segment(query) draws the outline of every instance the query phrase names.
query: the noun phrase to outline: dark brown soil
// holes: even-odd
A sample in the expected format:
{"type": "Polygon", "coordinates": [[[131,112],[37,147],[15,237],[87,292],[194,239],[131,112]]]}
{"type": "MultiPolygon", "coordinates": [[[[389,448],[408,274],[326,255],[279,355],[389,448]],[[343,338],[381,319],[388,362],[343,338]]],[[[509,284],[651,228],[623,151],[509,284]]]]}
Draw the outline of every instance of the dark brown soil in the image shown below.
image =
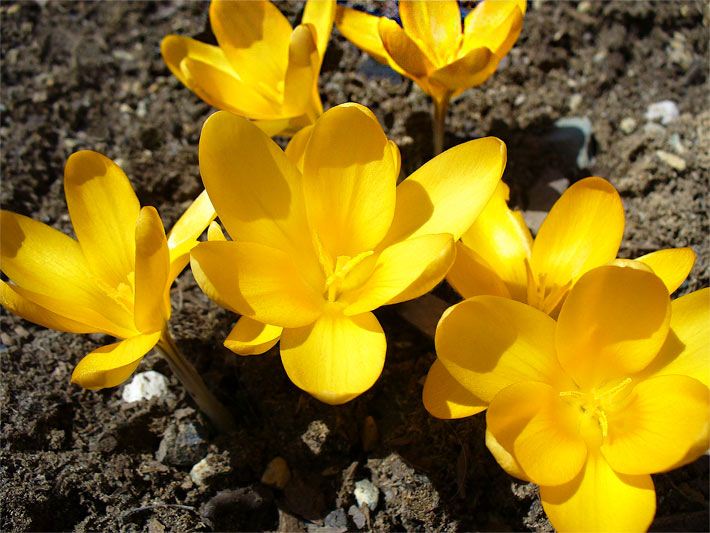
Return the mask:
{"type": "MultiPolygon", "coordinates": [[[[386,369],[373,389],[344,407],[329,407],[303,394],[286,378],[277,354],[241,359],[222,347],[222,341],[236,317],[209,302],[186,271],[175,286],[172,328],[187,355],[238,419],[238,431],[228,436],[215,436],[172,376],[170,398],[126,405],[118,388],[95,393],[70,385],[69,376],[79,358],[109,338],[55,333],[2,313],[1,363],[2,437],[0,467],[1,530],[95,530],[245,530],[318,531],[323,527],[376,530],[549,530],[534,487],[507,477],[484,448],[482,416],[449,422],[432,419],[420,404],[422,381],[434,357],[432,341],[403,323],[393,308],[377,312],[389,337],[386,369]],[[266,465],[277,455],[285,458],[293,474],[284,491],[259,484],[266,465]],[[373,511],[354,509],[354,482],[368,478],[379,490],[379,502],[373,511]],[[190,479],[190,468],[208,453],[214,474],[201,486],[190,479]],[[374,417],[380,440],[363,444],[363,424],[367,416],[374,417]]],[[[521,39],[497,74],[482,87],[468,91],[450,107],[447,145],[479,136],[495,134],[507,143],[509,160],[505,176],[515,205],[527,210],[532,224],[550,205],[560,184],[593,174],[607,177],[618,187],[626,203],[627,225],[621,255],[629,258],[663,247],[692,246],[700,257],[681,293],[707,286],[710,275],[706,172],[710,147],[707,133],[708,11],[702,2],[531,2],[521,39]],[[578,169],[574,153],[560,148],[552,124],[563,117],[588,117],[593,131],[591,162],[578,169]],[[666,126],[645,124],[646,107],[661,100],[675,101],[681,117],[666,126]],[[657,155],[658,150],[682,157],[686,168],[676,170],[657,155]]],[[[1,3],[1,205],[71,232],[62,189],[63,166],[69,154],[80,149],[96,149],[119,161],[132,181],[143,204],[156,205],[168,227],[200,189],[196,150],[201,124],[212,111],[169,74],[159,55],[159,39],[171,32],[209,39],[205,2],[47,2],[1,3]]],[[[321,91],[328,106],[352,100],[370,106],[401,150],[408,173],[431,157],[429,102],[415,85],[368,59],[335,31],[321,75],[321,91]]],[[[659,502],[654,529],[696,531],[708,529],[708,456],[673,473],[655,476],[659,502]]],[[[152,354],[140,366],[171,376],[167,364],[152,354]]],[[[293,3],[281,6],[294,21],[303,6],[293,3]]]]}

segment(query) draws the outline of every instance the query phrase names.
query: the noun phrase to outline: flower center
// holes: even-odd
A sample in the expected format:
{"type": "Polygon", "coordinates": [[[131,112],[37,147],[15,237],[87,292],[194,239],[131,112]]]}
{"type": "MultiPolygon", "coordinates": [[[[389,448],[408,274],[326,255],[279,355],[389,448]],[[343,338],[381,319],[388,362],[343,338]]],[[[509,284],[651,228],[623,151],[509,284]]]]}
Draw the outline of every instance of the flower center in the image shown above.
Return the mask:
{"type": "Polygon", "coordinates": [[[629,392],[632,379],[628,378],[613,381],[600,388],[595,388],[588,392],[576,390],[559,392],[559,396],[566,402],[579,410],[581,418],[580,425],[580,431],[587,440],[598,441],[608,436],[608,421],[607,412],[614,409],[615,404],[629,392]]]}
{"type": "Polygon", "coordinates": [[[536,276],[532,269],[528,259],[526,257],[525,262],[527,277],[527,303],[549,315],[554,311],[570,290],[572,284],[571,280],[562,286],[548,285],[547,280],[547,275],[543,273],[536,276]]]}
{"type": "Polygon", "coordinates": [[[375,252],[371,251],[362,252],[353,257],[347,256],[338,256],[332,269],[326,269],[326,277],[324,293],[329,302],[335,302],[345,288],[354,288],[365,280],[349,279],[349,274],[368,257],[372,256],[375,252]]]}

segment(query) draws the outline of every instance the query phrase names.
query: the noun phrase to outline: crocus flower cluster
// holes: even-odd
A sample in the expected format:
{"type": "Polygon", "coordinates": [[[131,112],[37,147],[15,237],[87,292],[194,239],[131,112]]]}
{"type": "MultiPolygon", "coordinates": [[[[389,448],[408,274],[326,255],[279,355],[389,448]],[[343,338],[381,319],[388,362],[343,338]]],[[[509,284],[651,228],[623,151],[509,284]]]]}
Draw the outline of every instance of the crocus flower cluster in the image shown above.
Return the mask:
{"type": "Polygon", "coordinates": [[[617,258],[625,224],[621,197],[608,181],[594,176],[575,183],[558,199],[534,240],[520,213],[508,208],[508,187],[500,180],[506,164],[506,145],[494,136],[471,140],[443,152],[443,122],[450,99],[488,79],[519,37],[526,8],[525,0],[483,0],[462,21],[457,1],[399,1],[400,23],[321,0],[308,0],[295,30],[272,2],[212,0],[209,17],[218,46],[174,35],[165,38],[160,49],[171,73],[201,98],[220,110],[205,121],[199,144],[199,166],[205,189],[166,235],[156,209],[141,206],[125,174],[114,162],[95,152],[81,151],[68,158],[63,185],[76,239],[24,216],[1,211],[0,266],[8,281],[0,281],[0,304],[20,317],[62,332],[108,334],[121,340],[88,353],[76,366],[71,381],[89,390],[116,386],[128,378],[154,346],[162,353],[201,409],[225,432],[235,423],[179,351],[169,332],[171,284],[189,262],[199,287],[216,303],[240,316],[223,344],[239,355],[262,355],[278,344],[285,372],[297,387],[327,404],[344,404],[371,388],[383,369],[387,347],[385,334],[373,310],[422,296],[446,278],[465,300],[443,312],[435,336],[437,358],[425,379],[423,404],[435,418],[460,418],[486,411],[486,445],[503,469],[515,477],[539,484],[544,509],[555,527],[564,531],[639,531],[649,527],[656,509],[652,476],[697,459],[710,446],[710,288],[670,300],[690,272],[696,257],[690,248],[660,250],[632,260],[617,258]],[[435,157],[398,184],[402,156],[368,108],[348,102],[324,111],[316,84],[334,20],[341,32],[363,50],[417,83],[435,102],[435,157]],[[284,151],[270,138],[274,134],[292,137],[284,151]],[[197,243],[206,228],[208,240],[197,243]]]}

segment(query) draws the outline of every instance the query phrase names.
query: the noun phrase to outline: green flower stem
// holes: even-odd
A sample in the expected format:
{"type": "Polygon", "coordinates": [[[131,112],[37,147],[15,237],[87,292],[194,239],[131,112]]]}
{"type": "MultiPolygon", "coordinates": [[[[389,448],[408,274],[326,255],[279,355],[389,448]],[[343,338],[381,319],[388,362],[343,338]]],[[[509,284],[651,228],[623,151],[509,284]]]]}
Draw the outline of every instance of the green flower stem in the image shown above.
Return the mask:
{"type": "Polygon", "coordinates": [[[222,432],[229,432],[235,429],[235,424],[232,416],[207,387],[202,379],[191,364],[181,353],[177,347],[173,338],[166,326],[157,345],[158,350],[167,361],[175,374],[203,413],[208,416],[217,429],[222,432]]]}
{"type": "Polygon", "coordinates": [[[444,98],[433,100],[433,136],[434,156],[436,156],[443,152],[444,145],[445,125],[445,121],[448,109],[450,97],[447,94],[444,98]]]}

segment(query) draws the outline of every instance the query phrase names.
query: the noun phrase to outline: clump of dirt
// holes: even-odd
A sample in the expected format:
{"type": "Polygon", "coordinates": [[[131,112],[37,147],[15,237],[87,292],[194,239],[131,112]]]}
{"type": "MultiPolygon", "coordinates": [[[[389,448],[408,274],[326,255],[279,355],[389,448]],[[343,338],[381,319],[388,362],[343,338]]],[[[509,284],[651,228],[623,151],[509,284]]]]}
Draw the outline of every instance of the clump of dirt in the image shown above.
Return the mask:
{"type": "MultiPolygon", "coordinates": [[[[0,527],[4,530],[149,530],[378,530],[549,530],[535,487],[507,477],[485,449],[483,417],[452,421],[433,420],[421,405],[422,380],[434,358],[433,341],[404,323],[392,307],[377,311],[388,337],[387,361],[381,378],[370,391],[343,407],[328,407],[302,393],[286,378],[276,350],[259,357],[239,358],[221,346],[236,317],[209,302],[186,271],[173,289],[173,329],[186,354],[239,421],[235,434],[214,435],[173,376],[168,397],[130,404],[121,401],[121,388],[90,393],[69,384],[69,375],[81,356],[110,339],[95,335],[81,337],[44,330],[3,312],[0,352],[2,417],[0,460],[0,527]],[[291,479],[283,489],[267,487],[260,481],[266,465],[278,455],[287,461],[291,479]],[[379,490],[375,508],[356,506],[356,481],[369,480],[379,490]]],[[[692,246],[699,258],[680,294],[708,285],[710,274],[707,204],[708,131],[707,90],[707,15],[702,2],[531,2],[520,40],[495,75],[481,87],[467,91],[452,104],[448,118],[447,146],[485,135],[497,135],[509,145],[505,181],[511,185],[513,204],[525,210],[533,226],[565,185],[587,175],[605,176],[620,190],[628,214],[622,256],[631,258],[663,247],[692,246]],[[585,156],[557,148],[561,118],[573,118],[586,142],[585,156]],[[665,125],[645,118],[648,105],[670,99],[680,111],[677,119],[665,125]]],[[[159,41],[170,32],[210,39],[206,4],[194,2],[28,2],[3,2],[0,10],[2,206],[71,232],[62,189],[63,166],[69,154],[80,149],[95,149],[117,160],[129,176],[143,205],[156,205],[168,228],[201,188],[196,149],[202,123],[212,111],[172,77],[159,56],[159,41]]],[[[432,157],[430,103],[417,87],[361,53],[335,30],[319,83],[326,107],[351,100],[370,106],[401,150],[407,174],[432,157]]],[[[707,530],[708,518],[708,458],[656,477],[658,505],[655,530],[707,530]]],[[[140,366],[171,376],[167,363],[149,355],[140,366]]],[[[302,3],[279,4],[293,21],[301,15],[302,3]]],[[[374,10],[393,10],[391,5],[359,4],[374,10]]]]}

